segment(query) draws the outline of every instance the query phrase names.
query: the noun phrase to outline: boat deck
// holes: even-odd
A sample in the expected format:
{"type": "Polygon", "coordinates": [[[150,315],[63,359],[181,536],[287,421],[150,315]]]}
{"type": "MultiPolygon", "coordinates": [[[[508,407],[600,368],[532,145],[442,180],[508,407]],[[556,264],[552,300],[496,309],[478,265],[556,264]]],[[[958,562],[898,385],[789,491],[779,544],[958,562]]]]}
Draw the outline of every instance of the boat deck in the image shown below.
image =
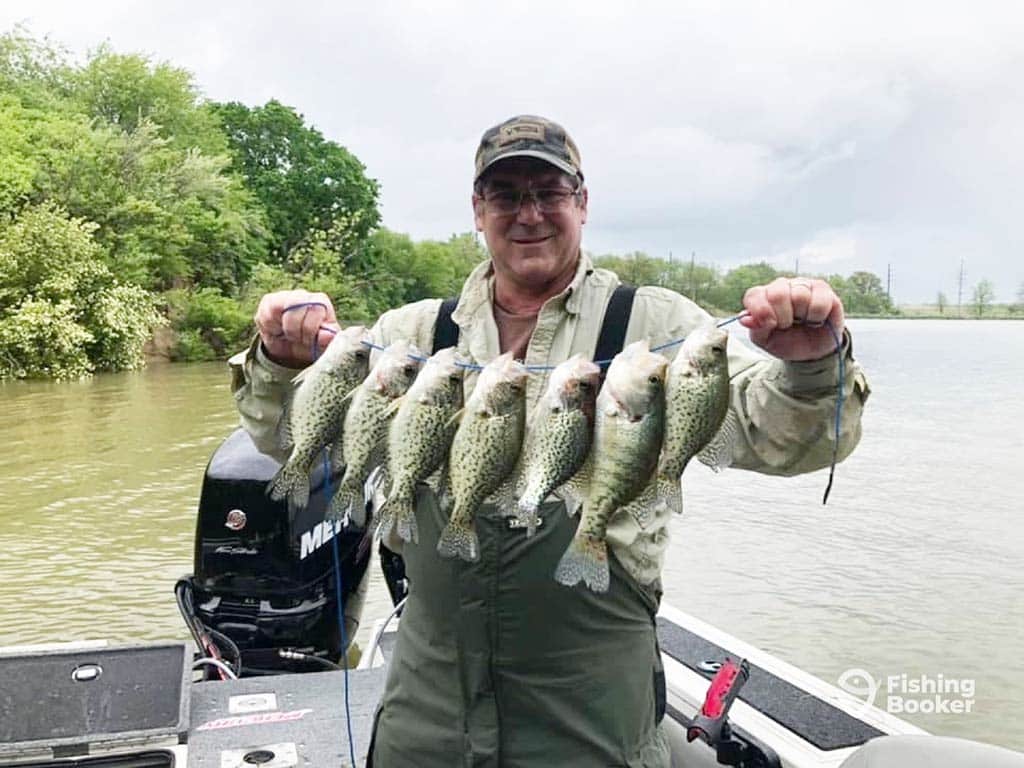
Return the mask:
{"type": "MultiPolygon", "coordinates": [[[[255,752],[273,753],[275,757],[256,764],[269,768],[297,765],[322,766],[350,766],[345,707],[345,673],[334,671],[193,684],[191,699],[191,728],[189,738],[189,765],[198,768],[245,768],[254,764],[252,756],[247,763],[245,756],[255,752]]],[[[369,747],[374,713],[384,687],[385,667],[348,671],[350,715],[357,765],[364,765],[369,747]]]]}

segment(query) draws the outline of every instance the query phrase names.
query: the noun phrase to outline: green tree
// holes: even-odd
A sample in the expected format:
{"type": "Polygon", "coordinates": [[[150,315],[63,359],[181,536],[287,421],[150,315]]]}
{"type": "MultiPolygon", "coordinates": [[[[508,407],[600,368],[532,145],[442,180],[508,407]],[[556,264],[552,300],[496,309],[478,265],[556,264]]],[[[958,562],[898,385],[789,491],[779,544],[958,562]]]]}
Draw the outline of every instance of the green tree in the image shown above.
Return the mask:
{"type": "Polygon", "coordinates": [[[93,237],[96,225],[70,216],[52,204],[26,207],[12,223],[0,229],[0,378],[15,376],[44,376],[69,379],[96,370],[118,370],[142,365],[142,346],[159,320],[152,297],[139,287],[120,284],[100,258],[102,248],[93,237]]]}
{"type": "Polygon", "coordinates": [[[303,117],[291,108],[273,100],[261,107],[250,108],[237,102],[216,104],[213,108],[227,135],[233,159],[233,168],[243,175],[248,186],[262,203],[268,214],[272,240],[271,246],[278,262],[283,263],[291,251],[317,230],[327,231],[339,215],[357,223],[357,235],[364,239],[379,222],[377,182],[366,176],[363,164],[343,147],[324,138],[318,130],[305,124],[303,117]]]}
{"type": "Polygon", "coordinates": [[[770,282],[780,275],[779,271],[771,265],[765,262],[738,266],[729,271],[723,278],[720,284],[710,292],[709,301],[715,306],[727,312],[737,312],[741,310],[744,295],[749,288],[770,282]]]}
{"type": "Polygon", "coordinates": [[[105,44],[93,53],[84,67],[73,71],[69,79],[72,101],[84,114],[126,134],[133,134],[145,121],[157,127],[157,134],[178,149],[197,148],[206,155],[228,154],[227,140],[212,109],[203,103],[190,73],[167,63],[153,63],[146,57],[135,54],[116,54],[105,44]]]}
{"type": "Polygon", "coordinates": [[[847,312],[853,314],[879,314],[892,311],[892,306],[879,276],[867,271],[858,271],[853,273],[839,284],[833,283],[833,287],[840,297],[847,312]]]}
{"type": "Polygon", "coordinates": [[[971,304],[974,308],[977,315],[981,317],[993,301],[995,294],[993,285],[988,279],[983,279],[973,287],[972,292],[971,304]]]}

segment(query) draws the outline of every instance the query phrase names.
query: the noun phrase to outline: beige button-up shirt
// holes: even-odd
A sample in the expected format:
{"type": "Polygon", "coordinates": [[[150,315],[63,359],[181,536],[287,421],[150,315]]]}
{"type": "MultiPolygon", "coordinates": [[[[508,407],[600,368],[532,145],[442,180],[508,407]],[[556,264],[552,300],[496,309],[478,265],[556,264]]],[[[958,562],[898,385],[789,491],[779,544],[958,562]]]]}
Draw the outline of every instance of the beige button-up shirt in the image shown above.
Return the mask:
{"type": "MultiPolygon", "coordinates": [[[[741,429],[733,449],[732,466],[777,475],[794,475],[829,466],[835,440],[834,418],[838,376],[837,355],[810,362],[786,362],[769,357],[734,339],[729,346],[731,409],[741,429]]],[[[593,356],[608,300],[620,281],[613,272],[595,267],[584,253],[570,286],[542,306],[523,361],[530,366],[554,366],[576,353],[593,356]]],[[[257,338],[248,350],[232,358],[233,386],[242,424],[262,451],[281,458],[275,437],[284,402],[292,395],[291,380],[298,371],[275,364],[264,355],[257,338]]],[[[638,287],[624,343],[648,339],[652,347],[685,337],[692,329],[709,320],[709,315],[688,299],[666,288],[638,287]]],[[[452,319],[460,329],[458,351],[465,360],[482,365],[500,354],[499,335],[493,312],[493,276],[489,262],[483,262],[468,276],[452,319]]],[[[630,514],[613,515],[607,533],[608,543],[624,567],[641,584],[650,585],[658,579],[668,543],[668,509],[662,508],[644,528],[630,514]]],[[[370,331],[375,343],[385,346],[398,339],[410,340],[426,353],[432,348],[434,327],[442,299],[428,299],[385,312],[370,331]]],[[[850,357],[848,336],[842,353],[847,359],[843,387],[845,398],[839,436],[838,457],[843,460],[859,442],[862,407],[870,391],[862,370],[850,357]]],[[[531,412],[547,385],[547,372],[532,372],[527,385],[527,413],[531,412]]],[[[464,387],[467,398],[478,380],[478,372],[468,371],[464,387]]],[[[678,349],[678,344],[661,352],[671,359],[678,349]]]]}

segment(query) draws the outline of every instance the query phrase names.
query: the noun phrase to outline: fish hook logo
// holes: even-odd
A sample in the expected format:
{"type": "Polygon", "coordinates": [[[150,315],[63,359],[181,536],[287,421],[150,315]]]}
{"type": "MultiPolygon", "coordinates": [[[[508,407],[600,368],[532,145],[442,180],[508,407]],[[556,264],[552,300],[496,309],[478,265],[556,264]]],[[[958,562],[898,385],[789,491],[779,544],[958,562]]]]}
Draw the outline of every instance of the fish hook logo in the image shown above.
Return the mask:
{"type": "Polygon", "coordinates": [[[838,687],[846,692],[864,700],[857,714],[863,714],[866,710],[874,705],[879,688],[878,683],[869,672],[861,668],[851,668],[842,673],[837,682],[838,687]]]}
{"type": "Polygon", "coordinates": [[[224,523],[225,527],[233,531],[239,531],[243,529],[247,522],[247,518],[244,512],[239,509],[232,509],[228,514],[224,523]]]}

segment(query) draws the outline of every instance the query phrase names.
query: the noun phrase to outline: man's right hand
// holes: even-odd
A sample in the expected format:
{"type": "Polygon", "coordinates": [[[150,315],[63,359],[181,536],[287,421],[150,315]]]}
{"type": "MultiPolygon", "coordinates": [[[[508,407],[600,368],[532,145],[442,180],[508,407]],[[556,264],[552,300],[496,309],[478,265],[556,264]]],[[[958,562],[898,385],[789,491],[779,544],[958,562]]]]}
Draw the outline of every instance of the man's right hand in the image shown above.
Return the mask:
{"type": "Polygon", "coordinates": [[[313,293],[302,290],[289,290],[264,295],[260,301],[254,319],[265,353],[274,362],[292,368],[304,368],[314,359],[314,338],[318,349],[321,353],[335,335],[320,326],[339,330],[331,300],[323,293],[313,293]]]}

